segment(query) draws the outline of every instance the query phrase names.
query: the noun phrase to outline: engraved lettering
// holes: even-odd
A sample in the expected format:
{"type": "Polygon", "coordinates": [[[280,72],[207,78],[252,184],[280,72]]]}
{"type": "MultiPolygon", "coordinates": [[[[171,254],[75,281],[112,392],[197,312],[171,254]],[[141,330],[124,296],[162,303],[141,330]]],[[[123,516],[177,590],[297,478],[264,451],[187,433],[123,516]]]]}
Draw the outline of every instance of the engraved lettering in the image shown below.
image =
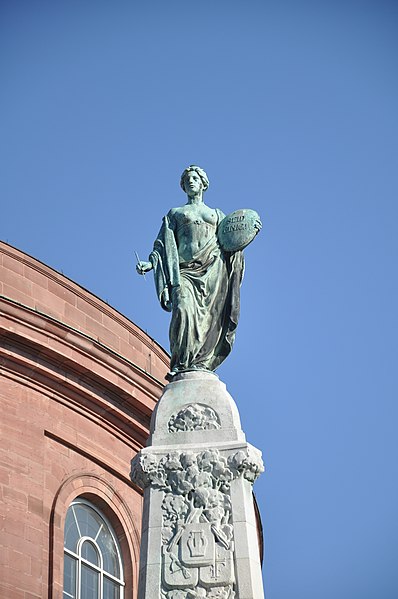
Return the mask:
{"type": "Polygon", "coordinates": [[[227,223],[228,224],[239,222],[243,221],[245,217],[245,215],[239,215],[237,216],[236,216],[228,218],[227,223]]]}
{"type": "Polygon", "coordinates": [[[235,223],[226,226],[223,231],[223,233],[227,233],[229,232],[236,231],[247,230],[248,226],[247,223],[235,223]]]}

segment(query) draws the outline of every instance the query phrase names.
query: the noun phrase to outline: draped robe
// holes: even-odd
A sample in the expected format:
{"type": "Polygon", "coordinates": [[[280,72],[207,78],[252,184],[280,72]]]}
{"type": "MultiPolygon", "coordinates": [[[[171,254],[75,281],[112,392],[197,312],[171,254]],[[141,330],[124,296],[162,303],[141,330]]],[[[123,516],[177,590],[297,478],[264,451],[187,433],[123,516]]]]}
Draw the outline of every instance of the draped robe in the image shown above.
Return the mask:
{"type": "MultiPolygon", "coordinates": [[[[218,241],[216,228],[206,244],[188,263],[180,260],[170,212],[164,219],[150,258],[154,268],[155,283],[159,300],[163,309],[172,312],[169,334],[171,355],[171,373],[194,369],[215,370],[229,354],[233,344],[240,311],[240,286],[243,278],[244,260],[242,252],[228,253],[222,250],[218,241]]],[[[223,213],[217,209],[218,224],[223,219],[223,213]]]]}

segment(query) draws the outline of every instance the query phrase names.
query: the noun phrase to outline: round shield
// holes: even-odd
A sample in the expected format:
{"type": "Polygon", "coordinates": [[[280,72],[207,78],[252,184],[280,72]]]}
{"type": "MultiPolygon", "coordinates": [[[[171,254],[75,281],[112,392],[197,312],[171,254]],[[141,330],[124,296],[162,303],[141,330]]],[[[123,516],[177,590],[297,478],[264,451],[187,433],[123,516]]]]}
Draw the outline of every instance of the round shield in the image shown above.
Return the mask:
{"type": "Polygon", "coordinates": [[[220,245],[223,250],[229,252],[234,252],[243,249],[253,241],[260,229],[254,224],[260,221],[260,217],[256,211],[249,209],[240,209],[226,216],[219,224],[217,233],[220,245]]]}

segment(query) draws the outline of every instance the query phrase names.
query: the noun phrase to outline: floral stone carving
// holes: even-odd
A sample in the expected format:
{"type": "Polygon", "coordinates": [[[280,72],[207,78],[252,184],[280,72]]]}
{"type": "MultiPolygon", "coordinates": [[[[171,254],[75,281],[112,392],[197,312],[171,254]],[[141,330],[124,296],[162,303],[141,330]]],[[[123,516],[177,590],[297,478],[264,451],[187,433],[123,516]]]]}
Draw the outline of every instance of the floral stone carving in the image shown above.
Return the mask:
{"type": "Polygon", "coordinates": [[[164,492],[162,506],[162,599],[235,599],[234,585],[235,578],[233,560],[234,544],[231,514],[230,485],[233,479],[242,476],[253,482],[263,469],[261,458],[251,450],[242,450],[230,455],[227,460],[217,449],[198,452],[172,452],[162,456],[151,453],[137,454],[132,463],[132,481],[142,487],[150,485],[164,492]]]}
{"type": "Polygon", "coordinates": [[[221,425],[217,413],[210,407],[206,405],[202,405],[198,403],[194,403],[186,406],[176,414],[171,417],[168,426],[169,432],[183,432],[187,431],[219,429],[221,425]]]}

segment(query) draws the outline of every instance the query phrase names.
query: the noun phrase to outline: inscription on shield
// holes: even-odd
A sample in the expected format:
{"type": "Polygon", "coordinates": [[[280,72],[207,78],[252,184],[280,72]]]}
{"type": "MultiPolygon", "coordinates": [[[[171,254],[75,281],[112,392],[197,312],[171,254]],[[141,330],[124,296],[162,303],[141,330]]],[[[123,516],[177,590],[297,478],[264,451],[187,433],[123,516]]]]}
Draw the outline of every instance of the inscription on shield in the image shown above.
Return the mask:
{"type": "Polygon", "coordinates": [[[190,523],[185,526],[185,529],[181,539],[180,549],[181,561],[184,565],[191,566],[205,566],[211,564],[214,556],[215,542],[213,534],[211,531],[210,524],[204,523],[190,523]]]}
{"type": "Polygon", "coordinates": [[[224,251],[233,252],[243,249],[253,241],[260,229],[255,224],[260,222],[260,217],[256,211],[249,209],[240,209],[226,216],[221,222],[218,227],[217,233],[220,245],[224,251]]]}
{"type": "Polygon", "coordinates": [[[212,564],[204,567],[200,567],[199,572],[199,580],[204,586],[209,587],[221,586],[234,583],[233,552],[224,548],[220,545],[216,543],[216,550],[213,559],[212,564]]]}
{"type": "Polygon", "coordinates": [[[198,582],[198,568],[185,567],[174,553],[169,552],[165,546],[163,546],[163,560],[162,558],[163,566],[163,581],[166,587],[170,589],[179,588],[192,588],[197,586],[198,582]]]}

